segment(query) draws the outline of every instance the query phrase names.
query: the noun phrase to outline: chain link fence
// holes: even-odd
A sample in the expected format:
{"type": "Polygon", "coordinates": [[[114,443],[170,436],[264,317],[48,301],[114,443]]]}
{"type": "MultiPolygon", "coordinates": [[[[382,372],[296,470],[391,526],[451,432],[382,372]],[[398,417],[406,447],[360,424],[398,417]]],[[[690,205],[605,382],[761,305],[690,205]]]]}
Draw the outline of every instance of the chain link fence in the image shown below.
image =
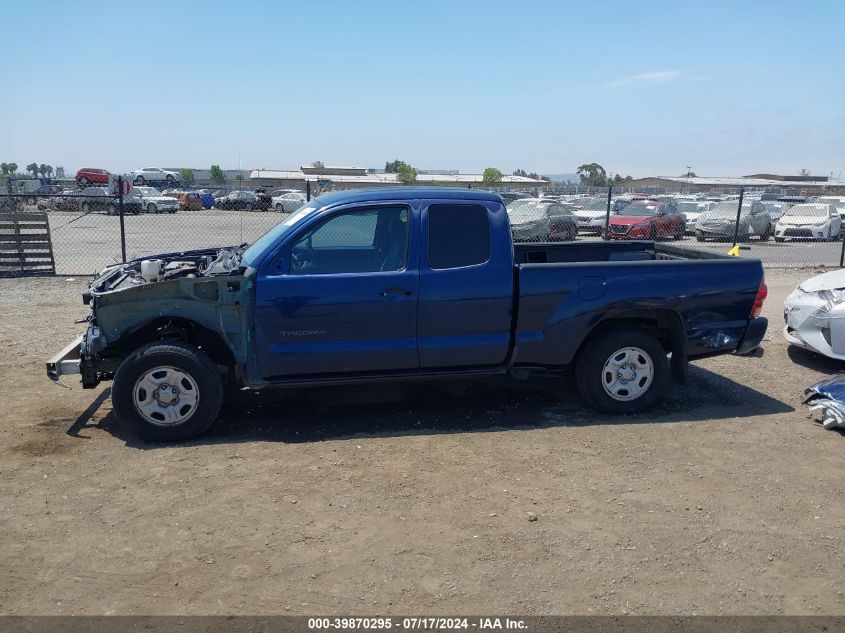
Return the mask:
{"type": "MultiPolygon", "coordinates": [[[[286,189],[229,190],[225,188],[188,190],[144,185],[134,186],[126,197],[111,194],[106,186],[68,187],[50,186],[43,190],[0,195],[0,275],[53,272],[60,275],[91,275],[104,267],[127,259],[194,249],[220,247],[252,242],[305,202],[311,192],[286,189]]],[[[498,190],[507,205],[515,241],[558,242],[609,240],[657,240],[717,253],[760,259],[766,267],[842,267],[845,227],[845,197],[795,195],[769,189],[748,187],[735,193],[626,191],[624,185],[612,188],[552,187],[543,192],[498,190]]]]}

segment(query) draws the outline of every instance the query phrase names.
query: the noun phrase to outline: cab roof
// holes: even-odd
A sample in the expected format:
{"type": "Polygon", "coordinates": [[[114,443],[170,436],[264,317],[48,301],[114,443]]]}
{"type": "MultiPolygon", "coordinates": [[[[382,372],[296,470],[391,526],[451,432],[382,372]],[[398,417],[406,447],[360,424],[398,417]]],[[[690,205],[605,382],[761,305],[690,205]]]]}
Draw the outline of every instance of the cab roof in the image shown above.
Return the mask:
{"type": "Polygon", "coordinates": [[[459,188],[431,187],[381,187],[377,188],[359,189],[326,193],[314,199],[320,208],[342,204],[383,200],[443,199],[448,200],[458,199],[465,200],[475,200],[501,202],[500,196],[496,192],[459,188]]]}

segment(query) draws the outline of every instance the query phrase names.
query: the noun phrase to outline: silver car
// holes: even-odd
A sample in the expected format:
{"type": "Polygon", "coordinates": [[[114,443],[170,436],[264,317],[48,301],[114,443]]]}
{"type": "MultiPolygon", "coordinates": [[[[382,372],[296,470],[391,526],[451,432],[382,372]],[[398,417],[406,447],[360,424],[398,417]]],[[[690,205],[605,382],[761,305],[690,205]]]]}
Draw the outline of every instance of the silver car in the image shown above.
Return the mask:
{"type": "Polygon", "coordinates": [[[161,192],[153,187],[145,186],[136,186],[131,191],[141,198],[142,206],[143,210],[149,213],[162,213],[160,212],[175,213],[180,209],[178,198],[166,196],[161,192]]]}
{"type": "Polygon", "coordinates": [[[531,241],[547,241],[549,237],[551,222],[549,215],[544,205],[538,204],[536,200],[517,200],[506,207],[512,230],[513,240],[518,242],[531,241]]]}
{"type": "Polygon", "coordinates": [[[695,224],[695,234],[698,241],[709,239],[720,241],[732,240],[736,234],[737,241],[747,241],[752,235],[758,236],[761,241],[767,241],[774,233],[773,222],[763,203],[756,201],[748,205],[743,204],[737,228],[737,202],[718,203],[708,211],[701,213],[695,224]]]}

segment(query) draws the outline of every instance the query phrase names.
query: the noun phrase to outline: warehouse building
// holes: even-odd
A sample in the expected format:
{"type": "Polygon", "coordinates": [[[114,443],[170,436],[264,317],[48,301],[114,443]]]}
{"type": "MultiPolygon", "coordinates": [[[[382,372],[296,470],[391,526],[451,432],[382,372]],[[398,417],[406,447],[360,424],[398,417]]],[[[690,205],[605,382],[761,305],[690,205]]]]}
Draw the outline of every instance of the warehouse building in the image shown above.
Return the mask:
{"type": "Polygon", "coordinates": [[[831,179],[825,176],[784,176],[769,174],[758,174],[744,177],[673,177],[659,176],[639,178],[616,185],[614,189],[623,192],[666,193],[696,193],[700,192],[725,193],[738,193],[741,187],[770,188],[781,191],[785,194],[806,195],[817,194],[823,191],[832,191],[841,192],[845,191],[845,181],[831,179]]]}
{"type": "MultiPolygon", "coordinates": [[[[249,175],[250,186],[260,186],[270,188],[287,188],[305,190],[307,182],[320,189],[346,189],[402,185],[395,173],[385,173],[377,170],[357,167],[313,166],[302,166],[297,170],[270,170],[262,169],[252,170],[249,175]]],[[[448,186],[452,187],[491,188],[483,183],[481,174],[463,174],[456,171],[446,170],[438,172],[423,170],[417,170],[417,185],[448,186]]],[[[501,183],[496,188],[527,191],[542,190],[549,186],[550,182],[526,177],[503,175],[501,183]]]]}

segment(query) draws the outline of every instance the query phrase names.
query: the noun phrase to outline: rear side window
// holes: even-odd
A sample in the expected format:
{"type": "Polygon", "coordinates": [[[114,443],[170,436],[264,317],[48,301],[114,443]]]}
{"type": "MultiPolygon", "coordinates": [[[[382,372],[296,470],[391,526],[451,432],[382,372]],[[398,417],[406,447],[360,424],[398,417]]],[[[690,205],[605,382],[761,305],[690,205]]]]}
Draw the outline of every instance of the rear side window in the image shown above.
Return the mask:
{"type": "Polygon", "coordinates": [[[490,256],[490,229],[487,209],[479,205],[438,204],[428,207],[429,263],[432,269],[445,269],[469,266],[486,262],[490,256]]]}

